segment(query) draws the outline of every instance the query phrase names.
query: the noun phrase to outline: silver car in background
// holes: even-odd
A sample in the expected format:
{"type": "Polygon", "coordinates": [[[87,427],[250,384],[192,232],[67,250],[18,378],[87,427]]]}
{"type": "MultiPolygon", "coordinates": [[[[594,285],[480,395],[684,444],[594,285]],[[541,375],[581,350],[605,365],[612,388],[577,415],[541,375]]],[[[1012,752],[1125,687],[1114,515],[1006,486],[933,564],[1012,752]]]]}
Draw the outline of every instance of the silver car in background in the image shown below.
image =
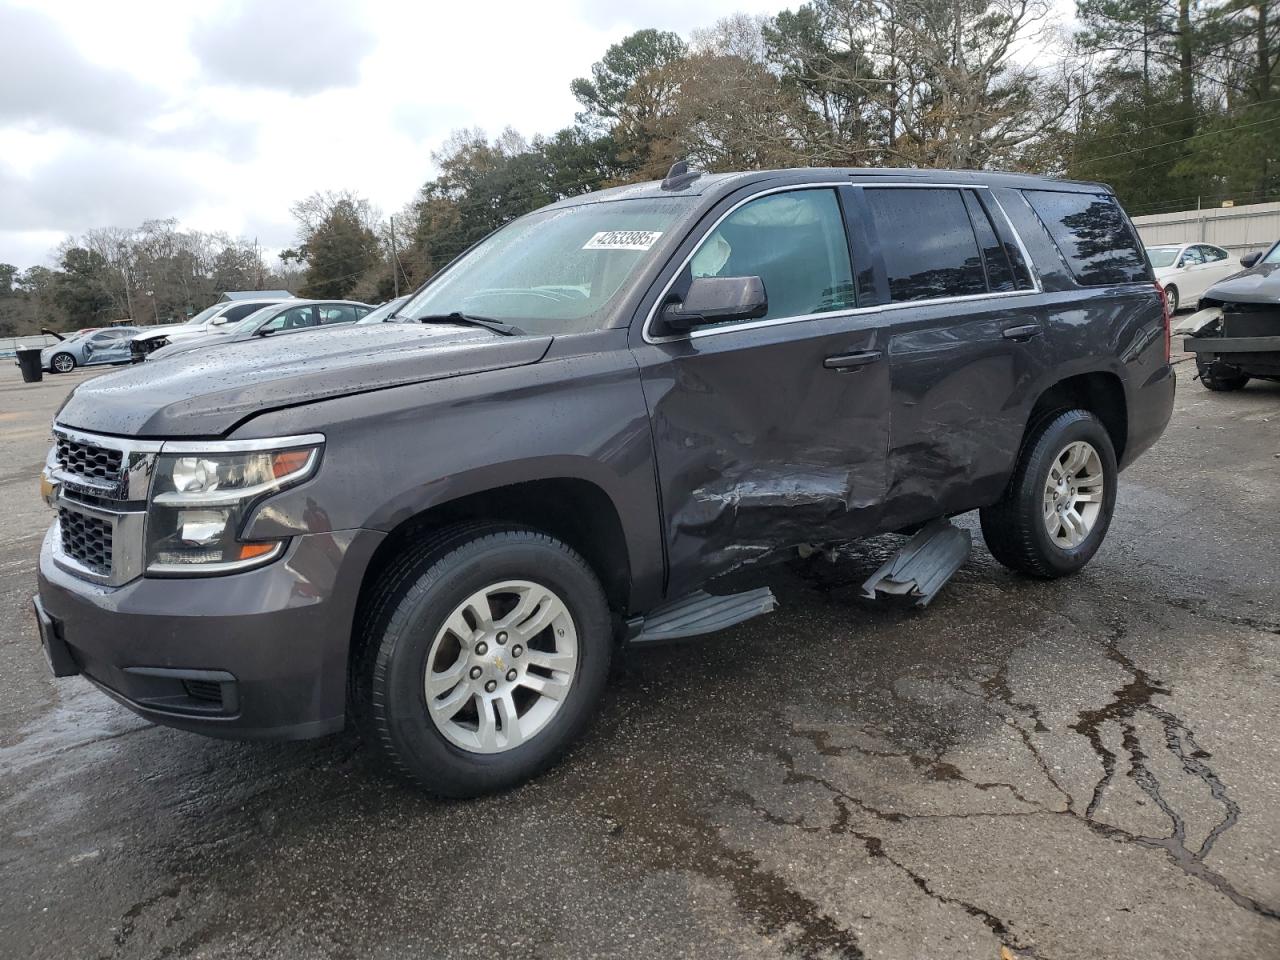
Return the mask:
{"type": "Polygon", "coordinates": [[[141,331],[138,326],[120,326],[79,332],[41,351],[41,368],[54,373],[69,373],[78,366],[118,363],[128,363],[130,359],[129,342],[141,331]]]}
{"type": "Polygon", "coordinates": [[[200,352],[225,344],[256,339],[267,339],[296,332],[334,327],[358,322],[374,310],[371,305],[356,301],[291,299],[263,307],[236,323],[227,323],[204,335],[183,340],[155,350],[148,356],[147,360],[158,360],[174,356],[200,352]]]}

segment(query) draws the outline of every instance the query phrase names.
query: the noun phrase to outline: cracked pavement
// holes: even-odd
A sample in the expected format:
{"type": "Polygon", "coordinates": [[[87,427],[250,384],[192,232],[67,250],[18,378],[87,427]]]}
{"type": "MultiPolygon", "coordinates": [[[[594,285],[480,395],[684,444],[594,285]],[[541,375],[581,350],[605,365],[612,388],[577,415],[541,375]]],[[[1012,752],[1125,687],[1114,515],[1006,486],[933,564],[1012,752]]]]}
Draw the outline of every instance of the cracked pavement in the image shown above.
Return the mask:
{"type": "Polygon", "coordinates": [[[736,577],[743,586],[770,584],[782,604],[775,614],[686,645],[634,652],[620,659],[596,727],[563,764],[539,780],[503,796],[463,803],[435,803],[371,766],[353,736],[293,744],[232,744],[147,725],[80,680],[49,678],[28,612],[37,546],[49,519],[35,488],[51,414],[79,373],[24,387],[11,366],[0,372],[0,944],[15,958],[508,957],[1092,958],[1280,957],[1280,562],[1280,385],[1255,383],[1239,394],[1209,394],[1182,363],[1175,418],[1162,442],[1125,474],[1109,540],[1082,575],[1049,584],[1018,578],[992,561],[975,526],[974,555],[927,610],[860,598],[859,585],[896,545],[889,537],[736,577]]]}

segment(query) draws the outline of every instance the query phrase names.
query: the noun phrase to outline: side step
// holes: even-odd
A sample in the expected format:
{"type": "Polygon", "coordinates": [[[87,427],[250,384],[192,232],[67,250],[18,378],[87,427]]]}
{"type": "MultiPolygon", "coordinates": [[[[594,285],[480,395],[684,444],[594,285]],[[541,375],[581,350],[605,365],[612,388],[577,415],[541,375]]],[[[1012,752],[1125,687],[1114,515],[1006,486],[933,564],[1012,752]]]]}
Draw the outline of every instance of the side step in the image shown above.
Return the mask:
{"type": "Polygon", "coordinates": [[[657,609],[645,619],[641,631],[630,642],[637,645],[654,644],[709,633],[730,627],[775,609],[778,603],[768,586],[726,596],[714,596],[702,591],[697,591],[657,609]]]}
{"type": "Polygon", "coordinates": [[[897,553],[863,584],[864,596],[872,600],[881,594],[915,597],[917,606],[925,607],[966,560],[972,547],[970,531],[954,527],[947,518],[939,518],[928,523],[912,537],[897,553]]]}

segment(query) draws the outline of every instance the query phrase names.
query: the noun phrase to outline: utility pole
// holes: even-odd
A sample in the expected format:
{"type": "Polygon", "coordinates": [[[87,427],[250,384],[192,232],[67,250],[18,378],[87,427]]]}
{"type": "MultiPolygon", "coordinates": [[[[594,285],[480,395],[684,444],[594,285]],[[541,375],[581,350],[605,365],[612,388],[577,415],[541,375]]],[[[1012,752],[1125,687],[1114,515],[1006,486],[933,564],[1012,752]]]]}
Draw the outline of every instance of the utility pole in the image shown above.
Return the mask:
{"type": "Polygon", "coordinates": [[[390,228],[390,235],[392,258],[391,263],[393,275],[394,297],[399,298],[399,287],[398,256],[396,248],[394,221],[394,216],[389,216],[390,228]]]}

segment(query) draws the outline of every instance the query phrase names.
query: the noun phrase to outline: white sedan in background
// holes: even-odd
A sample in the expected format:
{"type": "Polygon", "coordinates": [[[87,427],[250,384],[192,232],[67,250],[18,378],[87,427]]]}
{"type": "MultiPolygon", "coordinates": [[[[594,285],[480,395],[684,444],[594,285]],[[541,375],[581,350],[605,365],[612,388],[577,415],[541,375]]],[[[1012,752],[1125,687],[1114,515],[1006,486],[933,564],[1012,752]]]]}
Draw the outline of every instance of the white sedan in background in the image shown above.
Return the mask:
{"type": "Polygon", "coordinates": [[[1182,306],[1194,307],[1210,286],[1243,269],[1239,259],[1220,247],[1202,243],[1146,246],[1146,250],[1154,271],[1155,277],[1165,289],[1171,311],[1175,312],[1182,306]]]}

